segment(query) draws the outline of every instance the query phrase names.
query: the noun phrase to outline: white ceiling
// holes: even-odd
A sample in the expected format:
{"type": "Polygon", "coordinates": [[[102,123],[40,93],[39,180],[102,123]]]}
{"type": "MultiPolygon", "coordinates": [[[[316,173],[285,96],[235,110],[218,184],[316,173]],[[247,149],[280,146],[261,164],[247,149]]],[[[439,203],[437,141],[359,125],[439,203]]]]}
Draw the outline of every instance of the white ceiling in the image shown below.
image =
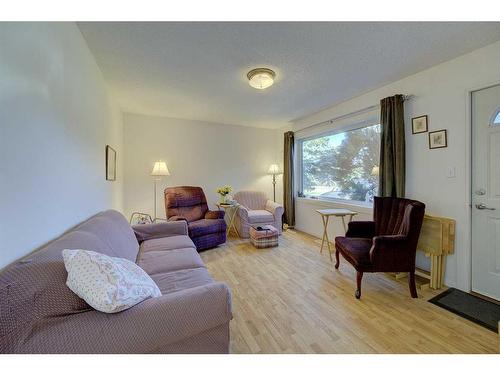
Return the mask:
{"type": "Polygon", "coordinates": [[[292,120],[317,111],[491,43],[500,40],[500,23],[355,23],[351,22],[321,23],[191,23],[86,22],[77,23],[123,111],[128,112],[231,124],[273,128],[282,127],[292,120]],[[257,67],[269,67],[277,72],[275,85],[266,90],[255,90],[247,84],[246,72],[257,67]]]}

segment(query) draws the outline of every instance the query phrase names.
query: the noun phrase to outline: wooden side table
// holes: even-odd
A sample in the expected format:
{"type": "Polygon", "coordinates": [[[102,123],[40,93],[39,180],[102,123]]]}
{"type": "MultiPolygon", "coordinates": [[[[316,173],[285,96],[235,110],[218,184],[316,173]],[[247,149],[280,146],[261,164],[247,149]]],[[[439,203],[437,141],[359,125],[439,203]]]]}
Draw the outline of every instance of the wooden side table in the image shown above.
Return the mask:
{"type": "Polygon", "coordinates": [[[330,261],[332,261],[332,253],[329,240],[327,231],[329,219],[330,216],[341,217],[344,230],[344,234],[347,230],[347,225],[346,227],[345,217],[349,216],[349,223],[356,214],[358,213],[347,209],[322,209],[320,210],[316,210],[321,216],[324,228],[322,240],[321,245],[320,253],[322,253],[325,240],[329,251],[330,261]]]}
{"type": "Polygon", "coordinates": [[[229,236],[232,228],[239,238],[239,234],[237,229],[235,225],[234,219],[240,205],[237,203],[228,204],[220,203],[216,204],[216,205],[219,209],[223,209],[226,213],[225,217],[227,217],[226,221],[227,225],[227,230],[226,235],[229,236]]]}

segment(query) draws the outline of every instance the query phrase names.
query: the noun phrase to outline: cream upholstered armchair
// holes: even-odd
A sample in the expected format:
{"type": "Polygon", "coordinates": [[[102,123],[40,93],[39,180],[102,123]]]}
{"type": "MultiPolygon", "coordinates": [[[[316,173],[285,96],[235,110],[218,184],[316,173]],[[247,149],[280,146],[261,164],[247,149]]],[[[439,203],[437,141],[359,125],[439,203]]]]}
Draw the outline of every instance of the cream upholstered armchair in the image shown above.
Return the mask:
{"type": "Polygon", "coordinates": [[[281,205],[268,199],[266,194],[264,192],[252,191],[239,191],[234,196],[234,200],[240,204],[235,220],[236,226],[240,236],[243,238],[249,238],[249,230],[251,226],[260,226],[269,224],[274,226],[281,235],[282,227],[282,217],[284,210],[281,205]]]}

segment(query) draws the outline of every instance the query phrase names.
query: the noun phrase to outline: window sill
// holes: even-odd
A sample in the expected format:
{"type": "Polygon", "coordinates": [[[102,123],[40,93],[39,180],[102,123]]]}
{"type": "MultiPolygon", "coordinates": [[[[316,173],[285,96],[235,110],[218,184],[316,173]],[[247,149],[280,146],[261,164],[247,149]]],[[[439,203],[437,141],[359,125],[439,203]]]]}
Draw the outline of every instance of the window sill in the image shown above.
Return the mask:
{"type": "Polygon", "coordinates": [[[373,209],[372,205],[355,202],[347,202],[349,201],[331,199],[331,200],[320,199],[316,199],[304,197],[296,197],[297,202],[299,202],[317,206],[325,208],[343,208],[352,210],[360,213],[371,214],[373,209]]]}

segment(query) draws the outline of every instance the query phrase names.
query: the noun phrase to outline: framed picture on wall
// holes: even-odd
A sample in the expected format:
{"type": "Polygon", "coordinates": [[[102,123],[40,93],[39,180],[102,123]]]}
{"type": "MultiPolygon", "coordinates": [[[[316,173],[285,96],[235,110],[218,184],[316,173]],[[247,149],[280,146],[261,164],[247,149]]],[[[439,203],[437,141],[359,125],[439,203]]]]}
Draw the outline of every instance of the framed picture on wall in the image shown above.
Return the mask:
{"type": "Polygon", "coordinates": [[[115,181],[116,179],[116,152],[111,146],[107,145],[106,146],[105,152],[106,166],[106,180],[111,181],[115,181]]]}
{"type": "Polygon", "coordinates": [[[412,118],[412,134],[416,134],[423,133],[428,131],[428,120],[427,115],[423,115],[418,117],[412,118]]]}
{"type": "Polygon", "coordinates": [[[447,147],[447,130],[437,130],[439,131],[434,131],[429,133],[429,147],[430,149],[443,148],[447,147]]]}

